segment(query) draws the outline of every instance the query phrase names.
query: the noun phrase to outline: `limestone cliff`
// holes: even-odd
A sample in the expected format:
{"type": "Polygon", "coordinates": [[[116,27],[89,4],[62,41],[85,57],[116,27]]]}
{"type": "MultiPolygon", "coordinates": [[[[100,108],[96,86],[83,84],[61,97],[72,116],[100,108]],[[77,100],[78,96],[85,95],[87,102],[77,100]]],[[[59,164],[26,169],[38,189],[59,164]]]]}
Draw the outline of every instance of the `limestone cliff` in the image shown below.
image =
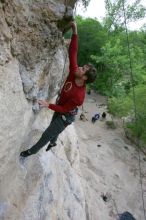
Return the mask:
{"type": "Polygon", "coordinates": [[[0,5],[0,103],[0,182],[0,219],[5,220],[50,220],[85,219],[85,201],[79,177],[80,173],[79,166],[79,154],[76,134],[73,125],[60,136],[57,147],[48,153],[44,149],[38,154],[24,161],[19,161],[19,152],[34,144],[49,123],[52,113],[50,110],[33,111],[37,109],[36,99],[43,98],[53,98],[57,93],[67,73],[68,67],[68,61],[67,50],[64,45],[62,34],[62,30],[72,16],[75,0],[66,5],[63,0],[1,0],[0,5]]]}

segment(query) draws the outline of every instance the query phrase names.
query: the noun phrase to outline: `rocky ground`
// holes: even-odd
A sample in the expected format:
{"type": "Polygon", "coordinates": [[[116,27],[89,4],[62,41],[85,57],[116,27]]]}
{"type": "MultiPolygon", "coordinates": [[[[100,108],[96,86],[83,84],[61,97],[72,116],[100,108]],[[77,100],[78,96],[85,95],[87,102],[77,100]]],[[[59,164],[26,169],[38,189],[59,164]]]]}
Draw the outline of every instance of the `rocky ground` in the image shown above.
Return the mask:
{"type": "MultiPolygon", "coordinates": [[[[105,120],[97,120],[94,124],[90,122],[92,117],[95,113],[100,113],[107,112],[106,104],[107,104],[106,98],[92,93],[91,95],[87,95],[84,105],[84,110],[83,112],[87,119],[83,121],[79,119],[81,113],[81,109],[75,124],[76,129],[79,136],[79,146],[80,154],[81,174],[82,172],[81,181],[83,186],[86,199],[86,219],[93,220],[112,220],[117,219],[117,213],[122,213],[128,210],[138,220],[144,220],[144,215],[142,201],[140,180],[139,167],[138,153],[134,147],[125,139],[123,130],[122,129],[122,121],[113,119],[108,113],[105,120]],[[111,129],[106,125],[106,121],[109,121],[114,120],[117,127],[116,129],[111,129]]],[[[141,153],[141,162],[143,182],[143,188],[146,189],[146,164],[144,155],[141,153]]],[[[144,197],[146,205],[146,192],[144,197]]]]}

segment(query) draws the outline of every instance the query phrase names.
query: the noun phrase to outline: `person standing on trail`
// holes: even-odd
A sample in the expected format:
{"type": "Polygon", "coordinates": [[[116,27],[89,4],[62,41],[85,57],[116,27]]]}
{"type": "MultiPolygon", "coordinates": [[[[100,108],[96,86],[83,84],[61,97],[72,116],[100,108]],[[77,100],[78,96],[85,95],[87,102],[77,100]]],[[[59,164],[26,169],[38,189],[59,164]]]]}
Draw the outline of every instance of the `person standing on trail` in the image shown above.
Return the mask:
{"type": "Polygon", "coordinates": [[[87,64],[81,67],[78,67],[77,60],[78,45],[77,26],[75,21],[71,21],[73,22],[70,22],[70,27],[72,30],[72,36],[71,41],[69,47],[69,59],[70,63],[69,70],[69,74],[67,78],[61,91],[60,96],[56,104],[53,104],[49,103],[45,100],[38,100],[38,102],[41,107],[45,107],[55,111],[50,124],[48,128],[46,129],[37,143],[29,149],[20,153],[20,156],[25,157],[35,154],[44,146],[49,142],[50,142],[46,150],[47,151],[51,149],[52,147],[56,146],[56,142],[59,135],[63,130],[75,120],[75,115],[77,114],[78,110],[78,106],[82,105],[85,97],[86,89],[86,84],[88,83],[92,83],[96,78],[97,72],[95,68],[92,64],[87,64]]]}
{"type": "Polygon", "coordinates": [[[92,118],[92,123],[94,123],[100,118],[100,114],[99,113],[95,114],[92,118]]]}

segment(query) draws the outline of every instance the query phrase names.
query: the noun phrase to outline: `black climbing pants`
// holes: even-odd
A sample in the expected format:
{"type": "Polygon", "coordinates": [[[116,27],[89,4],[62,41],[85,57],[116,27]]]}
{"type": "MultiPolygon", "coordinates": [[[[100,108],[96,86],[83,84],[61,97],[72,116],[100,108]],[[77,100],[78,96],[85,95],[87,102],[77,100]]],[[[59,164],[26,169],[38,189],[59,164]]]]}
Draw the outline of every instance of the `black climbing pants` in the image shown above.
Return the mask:
{"type": "Polygon", "coordinates": [[[32,155],[33,154],[37,153],[38,151],[50,141],[50,143],[54,143],[56,142],[59,135],[63,130],[75,120],[75,115],[73,115],[73,116],[69,114],[63,115],[59,113],[55,112],[53,116],[50,124],[46,130],[44,132],[38,142],[29,149],[32,155]]]}

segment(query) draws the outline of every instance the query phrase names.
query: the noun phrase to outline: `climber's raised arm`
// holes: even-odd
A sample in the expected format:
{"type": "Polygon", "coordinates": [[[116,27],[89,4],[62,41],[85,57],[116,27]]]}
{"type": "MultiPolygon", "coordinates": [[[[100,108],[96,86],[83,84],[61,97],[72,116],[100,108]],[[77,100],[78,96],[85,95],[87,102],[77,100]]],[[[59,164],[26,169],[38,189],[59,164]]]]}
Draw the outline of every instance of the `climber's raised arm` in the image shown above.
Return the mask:
{"type": "Polygon", "coordinates": [[[72,30],[72,36],[69,48],[69,53],[70,69],[70,74],[72,74],[73,72],[73,74],[77,71],[78,67],[77,61],[78,45],[77,27],[76,23],[77,22],[73,21],[71,23],[70,21],[70,26],[72,30]]]}

